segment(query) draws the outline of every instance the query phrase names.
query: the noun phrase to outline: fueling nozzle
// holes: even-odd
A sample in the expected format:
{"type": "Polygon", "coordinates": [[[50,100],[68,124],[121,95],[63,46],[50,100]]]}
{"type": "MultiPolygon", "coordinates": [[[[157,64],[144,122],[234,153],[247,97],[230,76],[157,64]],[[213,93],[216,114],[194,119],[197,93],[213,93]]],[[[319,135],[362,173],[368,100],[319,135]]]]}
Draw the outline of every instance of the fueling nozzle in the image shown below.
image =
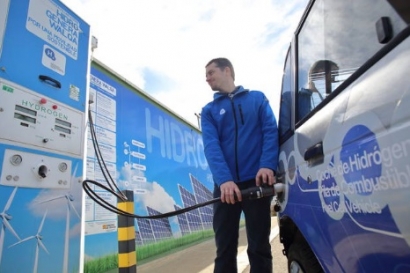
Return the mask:
{"type": "MultiPolygon", "coordinates": [[[[276,193],[283,192],[284,187],[284,183],[277,183],[272,186],[259,186],[246,189],[241,191],[242,199],[250,199],[248,200],[254,199],[258,199],[264,197],[272,196],[276,193]]],[[[235,198],[236,200],[236,195],[235,198]]]]}

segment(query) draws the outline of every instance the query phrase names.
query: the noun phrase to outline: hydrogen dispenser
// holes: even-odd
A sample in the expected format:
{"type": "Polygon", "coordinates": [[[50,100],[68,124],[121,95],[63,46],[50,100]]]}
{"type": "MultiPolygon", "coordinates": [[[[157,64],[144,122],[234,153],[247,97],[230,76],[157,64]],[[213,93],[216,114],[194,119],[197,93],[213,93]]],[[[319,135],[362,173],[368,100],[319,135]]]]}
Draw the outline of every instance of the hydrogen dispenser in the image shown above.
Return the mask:
{"type": "Polygon", "coordinates": [[[86,120],[89,62],[90,26],[59,1],[45,0],[0,0],[0,217],[1,221],[0,238],[0,272],[82,272],[82,261],[82,189],[86,120]]]}

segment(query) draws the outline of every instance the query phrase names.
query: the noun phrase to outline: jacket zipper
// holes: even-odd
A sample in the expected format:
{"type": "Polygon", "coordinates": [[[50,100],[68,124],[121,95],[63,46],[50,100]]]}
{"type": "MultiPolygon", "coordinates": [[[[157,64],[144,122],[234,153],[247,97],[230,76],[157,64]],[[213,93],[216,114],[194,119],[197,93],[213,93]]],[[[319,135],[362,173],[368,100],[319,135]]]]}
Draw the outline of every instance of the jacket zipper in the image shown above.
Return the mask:
{"type": "Polygon", "coordinates": [[[242,125],[244,125],[244,121],[242,109],[241,104],[239,104],[238,107],[239,107],[239,111],[242,125]]]}
{"type": "Polygon", "coordinates": [[[235,138],[234,149],[235,149],[234,153],[236,170],[237,182],[239,182],[240,181],[239,170],[237,153],[238,137],[238,127],[237,122],[236,111],[235,106],[233,100],[234,94],[229,94],[229,99],[230,97],[233,112],[235,127],[235,138]]]}

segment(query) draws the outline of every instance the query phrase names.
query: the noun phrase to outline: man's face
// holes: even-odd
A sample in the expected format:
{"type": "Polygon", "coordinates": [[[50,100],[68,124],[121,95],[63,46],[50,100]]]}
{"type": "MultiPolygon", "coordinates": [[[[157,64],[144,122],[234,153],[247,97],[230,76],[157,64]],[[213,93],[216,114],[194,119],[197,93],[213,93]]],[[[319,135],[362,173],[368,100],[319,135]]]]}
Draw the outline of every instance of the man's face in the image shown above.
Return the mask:
{"type": "Polygon", "coordinates": [[[223,86],[223,85],[226,80],[227,74],[227,68],[223,69],[217,67],[215,63],[212,63],[206,67],[206,80],[209,85],[213,91],[220,91],[223,86]]]}

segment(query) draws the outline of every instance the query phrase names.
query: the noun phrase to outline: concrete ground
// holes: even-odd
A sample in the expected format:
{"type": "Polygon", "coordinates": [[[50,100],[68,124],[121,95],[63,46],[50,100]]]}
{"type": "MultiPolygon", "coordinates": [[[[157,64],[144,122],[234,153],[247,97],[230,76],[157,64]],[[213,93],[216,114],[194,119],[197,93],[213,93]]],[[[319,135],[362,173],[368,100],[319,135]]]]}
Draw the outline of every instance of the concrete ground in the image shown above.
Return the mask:
{"type": "MultiPolygon", "coordinates": [[[[213,273],[213,262],[216,250],[213,238],[168,255],[139,265],[137,260],[137,272],[140,273],[213,273]]],[[[272,217],[272,222],[271,241],[273,260],[273,273],[287,273],[287,262],[286,258],[282,253],[282,246],[279,241],[277,221],[276,217],[272,217]]],[[[246,252],[247,242],[245,232],[245,228],[241,228],[240,233],[238,252],[238,272],[243,273],[249,273],[250,270],[246,252]]]]}

